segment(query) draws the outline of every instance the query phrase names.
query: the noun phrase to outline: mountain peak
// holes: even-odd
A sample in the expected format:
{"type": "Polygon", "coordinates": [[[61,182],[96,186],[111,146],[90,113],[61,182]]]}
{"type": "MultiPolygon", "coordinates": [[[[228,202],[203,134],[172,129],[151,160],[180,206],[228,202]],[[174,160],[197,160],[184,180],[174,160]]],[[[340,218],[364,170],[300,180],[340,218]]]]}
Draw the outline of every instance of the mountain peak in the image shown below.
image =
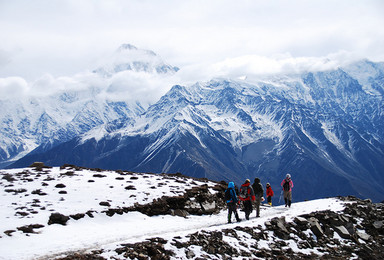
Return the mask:
{"type": "Polygon", "coordinates": [[[135,46],[130,44],[122,44],[118,49],[118,51],[129,50],[136,50],[139,49],[135,46]]]}
{"type": "Polygon", "coordinates": [[[150,50],[141,49],[131,44],[122,44],[112,55],[105,65],[100,67],[92,72],[97,73],[105,77],[110,77],[120,72],[127,71],[139,72],[143,72],[151,74],[174,74],[180,69],[170,65],[164,62],[162,58],[154,52],[150,50]]]}

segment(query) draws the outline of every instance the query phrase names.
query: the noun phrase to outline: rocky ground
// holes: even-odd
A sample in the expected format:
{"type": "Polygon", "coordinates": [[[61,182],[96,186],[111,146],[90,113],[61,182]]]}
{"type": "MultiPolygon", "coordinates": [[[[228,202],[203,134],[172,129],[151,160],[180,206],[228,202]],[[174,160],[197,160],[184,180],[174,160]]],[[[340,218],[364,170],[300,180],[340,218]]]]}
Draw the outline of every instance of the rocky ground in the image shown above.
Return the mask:
{"type": "MultiPolygon", "coordinates": [[[[226,228],[218,231],[208,231],[202,230],[189,235],[187,240],[176,236],[169,241],[159,237],[149,239],[140,243],[128,244],[123,244],[115,250],[117,255],[116,259],[171,259],[176,257],[174,250],[184,249],[185,258],[193,259],[317,259],[383,259],[384,251],[384,207],[382,203],[375,204],[368,200],[363,200],[353,197],[339,198],[347,202],[344,211],[340,213],[329,211],[321,211],[296,217],[293,222],[287,222],[284,217],[271,219],[262,226],[236,227],[230,229],[226,228]],[[200,247],[204,254],[197,258],[190,247],[200,247]],[[293,247],[304,249],[314,249],[308,254],[296,253],[293,247]],[[234,247],[227,243],[228,238],[238,240],[238,247],[234,247]],[[268,243],[269,249],[258,247],[262,243],[268,243]]],[[[84,259],[107,259],[102,256],[103,250],[96,251],[86,254],[77,253],[61,258],[61,260],[84,259]]]]}
{"type": "MultiPolygon", "coordinates": [[[[55,258],[63,260],[82,259],[267,259],[383,259],[384,251],[384,204],[363,200],[353,197],[341,197],[337,199],[343,201],[344,207],[342,211],[325,210],[287,217],[283,214],[278,217],[266,217],[267,221],[252,222],[242,221],[241,225],[233,224],[199,229],[188,234],[150,237],[144,241],[132,243],[123,242],[112,248],[102,247],[86,251],[67,253],[55,258]]],[[[149,216],[168,215],[179,216],[188,221],[188,216],[217,214],[226,208],[223,197],[227,183],[216,183],[201,179],[195,180],[180,174],[162,175],[160,180],[155,179],[157,190],[166,185],[168,189],[175,189],[170,195],[158,197],[147,203],[136,203],[126,206],[119,206],[112,200],[99,201],[97,211],[74,212],[67,215],[56,212],[50,214],[47,225],[66,225],[69,219],[76,220],[92,218],[92,214],[104,214],[110,217],[136,211],[149,216]],[[186,188],[182,192],[174,187],[179,184],[186,188]]],[[[51,193],[66,188],[59,186],[66,178],[76,176],[76,172],[80,172],[85,169],[70,165],[62,166],[58,185],[43,185],[51,180],[48,170],[43,166],[35,165],[34,170],[12,175],[7,173],[3,174],[2,181],[5,186],[5,194],[12,193],[14,197],[27,192],[19,187],[30,187],[17,185],[17,178],[24,178],[22,183],[32,183],[32,178],[45,178],[40,189],[33,189],[30,196],[20,196],[20,198],[28,198],[33,195],[46,198],[45,193],[51,193]],[[52,191],[46,188],[52,186],[52,191]]],[[[136,189],[135,181],[149,178],[147,174],[136,174],[129,172],[116,172],[115,180],[125,179],[128,186],[122,184],[120,189],[126,192],[136,189]]],[[[5,230],[4,235],[11,237],[17,232],[36,235],[47,223],[19,226],[13,230],[5,230]]],[[[17,217],[23,219],[32,215],[38,215],[47,210],[34,213],[26,210],[24,215],[20,210],[16,211],[17,217]]],[[[103,179],[107,173],[93,169],[90,176],[94,179],[103,179]]],[[[148,183],[148,189],[152,188],[153,183],[148,183]]]]}

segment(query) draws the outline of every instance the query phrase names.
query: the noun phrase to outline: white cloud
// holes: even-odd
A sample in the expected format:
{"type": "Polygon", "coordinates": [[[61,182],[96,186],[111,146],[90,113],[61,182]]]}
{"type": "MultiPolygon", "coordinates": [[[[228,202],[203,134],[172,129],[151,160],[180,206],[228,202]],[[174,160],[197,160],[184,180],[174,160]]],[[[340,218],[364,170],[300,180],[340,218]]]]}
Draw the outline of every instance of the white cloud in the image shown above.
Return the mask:
{"type": "MultiPolygon", "coordinates": [[[[328,57],[333,53],[346,53],[354,57],[360,57],[380,61],[384,60],[384,3],[380,0],[357,1],[353,0],[322,0],[306,1],[302,0],[252,1],[246,0],[180,1],[172,0],[158,1],[120,0],[100,1],[86,0],[78,1],[72,0],[54,1],[38,0],[32,1],[0,1],[0,29],[2,36],[0,44],[0,77],[20,76],[31,82],[38,80],[46,73],[57,79],[64,76],[71,78],[73,74],[94,70],[97,64],[123,43],[130,43],[140,48],[152,50],[157,53],[169,64],[180,67],[179,75],[183,80],[208,79],[215,74],[227,72],[236,74],[255,73],[290,70],[300,70],[308,66],[323,67],[322,57],[328,57]],[[285,54],[286,58],[275,58],[285,54]]],[[[152,84],[153,79],[142,78],[137,81],[152,84]]],[[[139,85],[134,93],[139,97],[143,86],[139,85]]],[[[71,84],[61,82],[57,87],[74,86],[71,84]]],[[[125,80],[117,79],[117,85],[125,80]]]]}
{"type": "Polygon", "coordinates": [[[212,73],[219,77],[237,77],[250,75],[259,76],[271,74],[291,74],[300,73],[308,71],[321,71],[335,69],[341,66],[349,64],[351,62],[355,61],[360,58],[353,55],[353,54],[342,51],[341,52],[335,53],[322,57],[293,57],[289,54],[266,57],[255,55],[249,55],[228,59],[222,62],[218,62],[212,66],[212,73]]]}
{"type": "Polygon", "coordinates": [[[8,77],[6,78],[0,78],[0,100],[18,98],[26,93],[28,89],[28,84],[23,78],[17,77],[8,77]]]}
{"type": "Polygon", "coordinates": [[[105,85],[104,91],[100,95],[105,99],[113,101],[132,101],[130,102],[140,101],[144,106],[158,101],[160,97],[168,91],[172,85],[176,84],[177,80],[176,77],[156,74],[151,74],[144,72],[123,71],[116,74],[111,79],[103,79],[105,85]]]}

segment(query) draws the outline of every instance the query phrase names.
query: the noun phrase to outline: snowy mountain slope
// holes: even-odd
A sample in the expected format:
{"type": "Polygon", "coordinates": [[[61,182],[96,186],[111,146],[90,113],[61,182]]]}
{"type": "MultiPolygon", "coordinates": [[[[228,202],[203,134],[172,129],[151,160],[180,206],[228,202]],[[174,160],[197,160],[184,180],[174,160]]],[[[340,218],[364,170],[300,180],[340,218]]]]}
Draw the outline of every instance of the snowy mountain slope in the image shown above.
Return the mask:
{"type": "MultiPolygon", "coordinates": [[[[227,212],[223,202],[211,202],[212,197],[222,199],[224,186],[211,181],[194,179],[179,175],[152,174],[117,171],[104,171],[100,169],[87,169],[69,165],[51,168],[38,166],[32,168],[1,170],[1,212],[0,259],[79,259],[83,257],[102,259],[127,259],[153,257],[161,257],[167,259],[203,258],[208,259],[222,259],[229,256],[235,259],[249,258],[262,259],[283,256],[293,259],[301,257],[318,258],[322,256],[332,258],[342,255],[345,259],[364,258],[366,253],[373,259],[379,259],[382,250],[383,230],[382,217],[383,205],[355,199],[333,198],[297,203],[293,203],[291,208],[278,207],[261,207],[261,218],[255,218],[253,213],[250,220],[227,225],[227,212]],[[193,203],[179,206],[185,211],[196,206],[198,200],[201,204],[196,207],[218,209],[212,214],[187,214],[183,217],[170,213],[178,211],[171,209],[165,213],[152,215],[142,213],[140,205],[156,208],[154,203],[169,201],[168,203],[180,201],[180,197],[193,203]],[[56,213],[60,213],[62,218],[52,218],[56,213]]],[[[239,211],[240,217],[243,218],[243,212],[239,211]]],[[[278,201],[276,196],[272,202],[278,201]]]]}
{"type": "Polygon", "coordinates": [[[25,157],[13,166],[27,166],[34,161],[43,161],[51,165],[70,163],[92,167],[158,172],[178,172],[197,177],[206,177],[216,180],[232,180],[239,184],[246,178],[260,177],[263,183],[269,182],[277,188],[287,172],[295,175],[296,191],[295,200],[301,200],[340,195],[354,195],[380,201],[384,190],[384,148],[383,124],[384,120],[383,95],[373,94],[370,86],[361,86],[368,79],[378,89],[384,88],[378,83],[383,72],[381,64],[363,61],[346,69],[290,75],[249,82],[225,79],[217,79],[188,86],[176,85],[156,103],[152,105],[130,125],[109,132],[103,127],[95,128],[99,134],[95,135],[95,130],[56,147],[48,152],[25,157]],[[359,72],[354,66],[363,66],[367,68],[360,77],[352,77],[359,72]]]}
{"type": "MultiPolygon", "coordinates": [[[[97,126],[120,119],[128,122],[142,112],[143,108],[138,105],[133,106],[123,102],[95,102],[91,97],[86,99],[82,98],[74,101],[59,99],[52,97],[25,101],[25,104],[14,102],[11,107],[5,102],[1,104],[3,114],[2,118],[1,143],[1,159],[4,164],[23,156],[39,146],[38,151],[45,151],[58,143],[62,143],[90,130],[97,126]]],[[[77,96],[76,92],[65,93],[65,96],[70,95],[77,96]]]]}
{"type": "MultiPolygon", "coordinates": [[[[239,184],[246,178],[260,177],[263,183],[268,182],[278,186],[287,171],[295,176],[297,194],[295,198],[300,200],[339,195],[354,195],[380,201],[384,190],[384,137],[383,86],[384,64],[363,60],[335,70],[323,71],[310,71],[300,74],[281,75],[258,77],[253,75],[246,80],[218,79],[186,86],[176,85],[149,106],[139,104],[141,89],[151,82],[156,86],[168,83],[167,77],[173,75],[179,69],[166,64],[156,53],[124,44],[106,62],[92,73],[71,78],[52,79],[47,76],[34,84],[35,89],[44,88],[45,92],[39,92],[17,101],[0,100],[1,121],[0,158],[2,168],[16,161],[11,167],[25,167],[38,160],[56,166],[68,163],[90,167],[157,172],[179,172],[197,177],[206,177],[216,180],[232,180],[239,184]],[[43,87],[57,84],[59,91],[52,92],[54,88],[43,87]]],[[[153,94],[157,88],[150,88],[153,94]]]]}
{"type": "Polygon", "coordinates": [[[110,130],[126,125],[132,124],[137,116],[144,112],[143,102],[137,94],[141,90],[133,91],[131,85],[139,84],[141,88],[145,88],[154,81],[165,81],[179,69],[165,64],[159,56],[153,52],[139,49],[129,44],[123,44],[106,63],[105,67],[100,68],[93,73],[82,73],[71,77],[53,78],[52,76],[46,75],[30,84],[24,93],[10,99],[0,99],[0,167],[4,167],[29,153],[38,147],[35,152],[41,152],[46,151],[58,144],[65,142],[79,135],[87,132],[101,125],[109,125],[110,130]]]}

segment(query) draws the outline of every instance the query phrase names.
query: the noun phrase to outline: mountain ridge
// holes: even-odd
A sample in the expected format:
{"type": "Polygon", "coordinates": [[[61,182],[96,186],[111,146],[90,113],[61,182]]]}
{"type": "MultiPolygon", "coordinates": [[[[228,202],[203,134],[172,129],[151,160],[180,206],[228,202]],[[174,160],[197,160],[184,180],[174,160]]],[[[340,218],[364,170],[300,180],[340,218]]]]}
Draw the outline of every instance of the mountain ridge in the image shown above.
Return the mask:
{"type": "MultiPolygon", "coordinates": [[[[380,93],[383,89],[384,64],[363,60],[346,67],[333,70],[282,76],[248,81],[219,78],[186,86],[175,85],[155,103],[126,117],[118,115],[112,120],[102,120],[58,145],[53,145],[47,149],[43,147],[14,163],[9,167],[19,167],[28,165],[35,161],[43,161],[53,166],[68,163],[90,167],[157,172],[179,172],[196,177],[206,177],[216,180],[232,180],[240,184],[246,178],[260,177],[263,181],[278,186],[287,172],[294,176],[297,186],[296,200],[314,199],[323,196],[352,195],[381,201],[384,183],[382,172],[384,168],[384,136],[381,130],[384,126],[383,97],[380,93]],[[318,189],[323,179],[327,179],[326,188],[318,189]]],[[[79,122],[92,122],[92,110],[83,114],[91,121],[81,120],[79,122]]]]}

